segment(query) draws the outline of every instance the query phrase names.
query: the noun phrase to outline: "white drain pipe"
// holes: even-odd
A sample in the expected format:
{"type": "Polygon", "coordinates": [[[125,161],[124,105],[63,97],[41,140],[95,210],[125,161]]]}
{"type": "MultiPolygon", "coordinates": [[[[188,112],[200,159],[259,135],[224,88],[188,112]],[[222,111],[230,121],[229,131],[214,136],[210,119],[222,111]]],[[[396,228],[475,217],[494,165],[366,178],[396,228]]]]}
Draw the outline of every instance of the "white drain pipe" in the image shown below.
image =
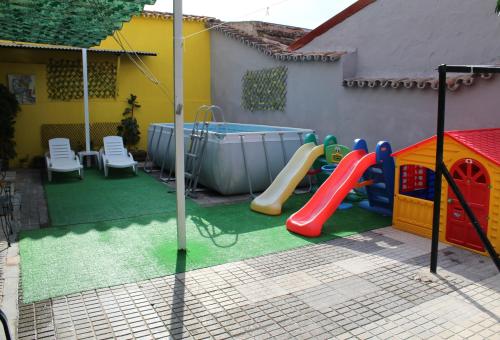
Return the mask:
{"type": "Polygon", "coordinates": [[[87,49],[83,47],[82,52],[82,61],[83,83],[83,90],[84,112],[85,136],[85,147],[87,152],[91,151],[90,150],[90,132],[89,113],[89,109],[88,86],[88,70],[87,53],[87,49]]]}
{"type": "Polygon", "coordinates": [[[186,227],[185,204],[185,178],[184,155],[184,108],[183,77],[183,38],[182,27],[183,23],[182,4],[182,0],[174,0],[173,8],[174,14],[174,100],[175,118],[174,122],[175,128],[175,156],[176,195],[177,209],[177,238],[178,250],[182,251],[186,250],[186,227]]]}

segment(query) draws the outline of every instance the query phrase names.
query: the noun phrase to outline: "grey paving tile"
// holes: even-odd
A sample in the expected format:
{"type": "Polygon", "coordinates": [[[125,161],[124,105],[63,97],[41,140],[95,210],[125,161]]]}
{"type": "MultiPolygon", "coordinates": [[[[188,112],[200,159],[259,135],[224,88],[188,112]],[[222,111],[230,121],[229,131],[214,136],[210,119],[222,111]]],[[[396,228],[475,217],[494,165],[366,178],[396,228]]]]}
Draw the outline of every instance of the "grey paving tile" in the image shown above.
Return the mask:
{"type": "Polygon", "coordinates": [[[310,289],[307,289],[296,294],[300,299],[313,308],[322,311],[324,311],[331,307],[336,306],[342,303],[373,292],[382,291],[379,287],[368,281],[358,277],[353,276],[331,282],[332,283],[323,284],[310,289]]]}
{"type": "Polygon", "coordinates": [[[321,282],[313,277],[302,271],[277,276],[248,284],[239,285],[235,287],[247,300],[253,303],[260,301],[269,299],[274,297],[288,294],[305,289],[316,286],[321,284],[321,282]]]}

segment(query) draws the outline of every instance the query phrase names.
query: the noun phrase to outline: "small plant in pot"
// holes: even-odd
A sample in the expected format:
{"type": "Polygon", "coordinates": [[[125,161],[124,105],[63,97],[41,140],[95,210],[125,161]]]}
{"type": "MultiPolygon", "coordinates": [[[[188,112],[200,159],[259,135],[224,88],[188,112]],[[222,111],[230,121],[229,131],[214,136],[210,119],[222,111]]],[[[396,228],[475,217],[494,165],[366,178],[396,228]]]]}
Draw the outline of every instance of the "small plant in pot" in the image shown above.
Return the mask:
{"type": "Polygon", "coordinates": [[[124,110],[123,115],[124,118],[121,120],[121,124],[117,128],[117,134],[123,138],[124,143],[133,156],[136,161],[144,161],[146,154],[146,152],[142,150],[138,150],[136,146],[140,140],[140,134],[139,125],[135,116],[136,110],[141,107],[137,100],[137,96],[132,93],[128,99],[127,98],[128,107],[124,110]]]}
{"type": "Polygon", "coordinates": [[[15,125],[17,113],[21,110],[20,106],[14,94],[12,94],[4,84],[0,84],[0,165],[3,169],[0,170],[4,170],[8,168],[9,159],[10,160],[16,157],[14,135],[15,137],[15,125]]]}

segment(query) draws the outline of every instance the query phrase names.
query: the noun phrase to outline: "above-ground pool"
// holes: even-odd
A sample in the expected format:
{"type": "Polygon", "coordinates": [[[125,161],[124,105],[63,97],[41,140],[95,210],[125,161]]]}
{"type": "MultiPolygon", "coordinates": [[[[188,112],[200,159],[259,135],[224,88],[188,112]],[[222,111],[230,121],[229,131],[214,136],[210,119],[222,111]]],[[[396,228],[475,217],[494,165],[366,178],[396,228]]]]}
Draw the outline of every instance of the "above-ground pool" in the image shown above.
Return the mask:
{"type": "MultiPolygon", "coordinates": [[[[208,137],[200,174],[199,183],[224,195],[260,192],[266,189],[299,147],[302,145],[306,133],[313,133],[313,130],[306,129],[260,125],[211,122],[208,127],[208,137]]],[[[173,123],[156,123],[150,125],[148,129],[148,151],[153,162],[159,166],[163,165],[168,169],[172,168],[175,160],[175,148],[174,127],[173,123]]],[[[193,124],[185,124],[185,147],[187,152],[193,124]]]]}

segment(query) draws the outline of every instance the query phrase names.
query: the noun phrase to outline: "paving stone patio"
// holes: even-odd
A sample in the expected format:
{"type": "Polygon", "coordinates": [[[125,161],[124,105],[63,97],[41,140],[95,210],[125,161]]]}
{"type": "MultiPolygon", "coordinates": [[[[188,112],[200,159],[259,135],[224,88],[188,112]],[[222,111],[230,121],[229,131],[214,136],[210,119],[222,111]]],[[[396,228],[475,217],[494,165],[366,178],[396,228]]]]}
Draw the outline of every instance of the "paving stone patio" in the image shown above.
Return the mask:
{"type": "MultiPolygon", "coordinates": [[[[18,245],[16,241],[17,233],[21,230],[37,229],[48,224],[48,216],[44,193],[41,183],[41,174],[39,170],[25,169],[14,171],[8,171],[5,180],[11,184],[11,190],[13,191],[14,219],[11,223],[13,230],[13,234],[10,238],[12,247],[8,247],[7,241],[3,233],[0,231],[0,308],[6,315],[8,319],[12,333],[14,332],[18,321],[18,296],[19,274],[19,264],[18,245]]],[[[4,334],[0,331],[0,340],[4,334]]]]}
{"type": "MultiPolygon", "coordinates": [[[[19,291],[19,339],[180,339],[226,339],[230,338],[317,339],[500,339],[500,276],[489,259],[457,248],[444,245],[440,246],[438,276],[428,275],[430,241],[389,227],[323,243],[237,262],[144,281],[78,293],[28,304],[22,303],[22,290],[19,291]]],[[[34,188],[33,197],[39,197],[34,188]]]]}
{"type": "Polygon", "coordinates": [[[429,241],[422,238],[397,231],[389,227],[345,238],[243,261],[145,281],[79,293],[29,304],[20,303],[19,339],[56,338],[60,339],[109,338],[129,339],[202,338],[222,339],[226,338],[339,339],[357,338],[440,339],[500,339],[500,276],[487,258],[452,247],[441,245],[438,277],[427,275],[429,241]]]}

